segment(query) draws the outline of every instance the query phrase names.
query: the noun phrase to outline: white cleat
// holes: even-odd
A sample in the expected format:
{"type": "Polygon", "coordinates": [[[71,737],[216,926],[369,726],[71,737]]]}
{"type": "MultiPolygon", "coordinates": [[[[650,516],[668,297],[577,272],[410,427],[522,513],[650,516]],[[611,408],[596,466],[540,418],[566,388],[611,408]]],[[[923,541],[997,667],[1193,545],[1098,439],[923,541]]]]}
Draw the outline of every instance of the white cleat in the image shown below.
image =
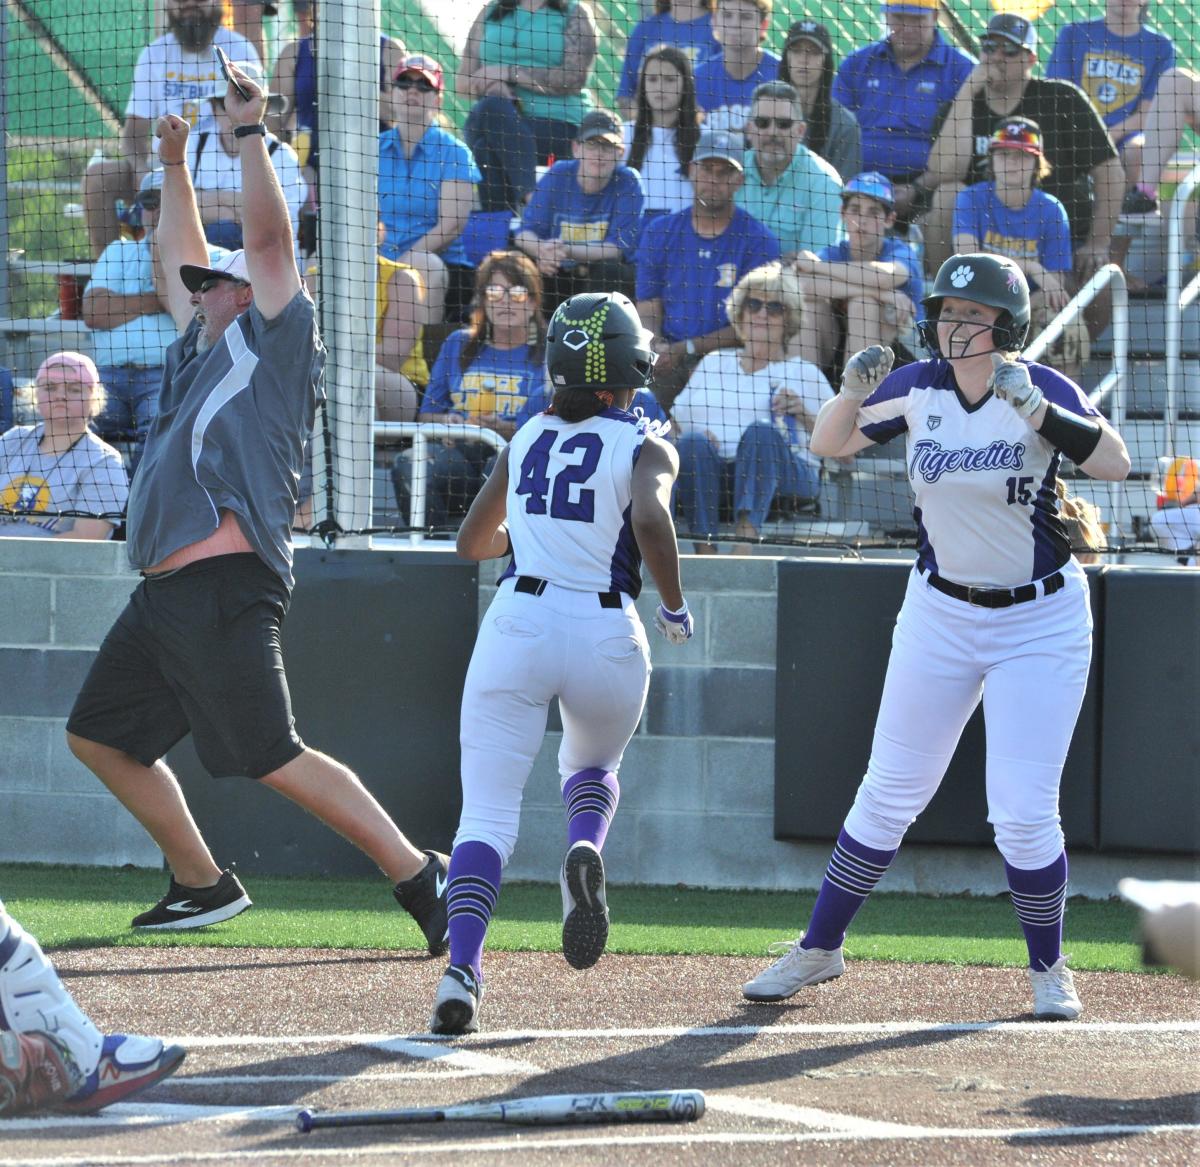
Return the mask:
{"type": "Polygon", "coordinates": [[[582,970],[594,966],[605,950],[609,932],[609,914],[606,902],[606,885],[603,861],[600,854],[592,843],[581,841],[573,845],[566,855],[560,874],[560,887],[563,905],[562,947],[565,959],[574,968],[582,970]]]}
{"type": "Polygon", "coordinates": [[[483,986],[469,966],[450,964],[440,982],[436,993],[430,1031],[435,1034],[460,1035],[477,1032],[479,1028],[478,1012],[483,993],[483,986]]]}
{"type": "Polygon", "coordinates": [[[1057,962],[1045,970],[1027,969],[1034,996],[1033,1014],[1039,1020],[1073,1020],[1079,1017],[1084,1008],[1074,986],[1072,973],[1066,966],[1067,956],[1061,956],[1057,962]]]}
{"type": "Polygon", "coordinates": [[[790,998],[802,988],[837,978],[845,972],[845,966],[842,948],[827,950],[816,948],[805,949],[800,946],[803,934],[794,941],[779,942],[771,946],[770,952],[783,951],[783,956],[757,976],[743,985],[742,990],[744,997],[751,1001],[774,1002],[790,998]]]}

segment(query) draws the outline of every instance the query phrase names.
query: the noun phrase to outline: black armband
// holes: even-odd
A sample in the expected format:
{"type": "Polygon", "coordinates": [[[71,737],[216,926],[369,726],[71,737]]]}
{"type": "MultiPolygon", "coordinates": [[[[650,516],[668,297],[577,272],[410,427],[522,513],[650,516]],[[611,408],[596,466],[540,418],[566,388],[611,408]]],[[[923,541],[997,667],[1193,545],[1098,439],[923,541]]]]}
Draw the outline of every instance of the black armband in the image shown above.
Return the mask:
{"type": "Polygon", "coordinates": [[[1051,402],[1047,402],[1045,417],[1037,432],[1064,454],[1077,466],[1087,460],[1095,450],[1101,439],[1103,431],[1099,423],[1066,410],[1051,402]]]}
{"type": "Polygon", "coordinates": [[[266,127],[263,123],[255,123],[257,124],[241,125],[237,126],[233,131],[235,138],[241,139],[250,136],[261,136],[265,137],[267,132],[266,127]]]}

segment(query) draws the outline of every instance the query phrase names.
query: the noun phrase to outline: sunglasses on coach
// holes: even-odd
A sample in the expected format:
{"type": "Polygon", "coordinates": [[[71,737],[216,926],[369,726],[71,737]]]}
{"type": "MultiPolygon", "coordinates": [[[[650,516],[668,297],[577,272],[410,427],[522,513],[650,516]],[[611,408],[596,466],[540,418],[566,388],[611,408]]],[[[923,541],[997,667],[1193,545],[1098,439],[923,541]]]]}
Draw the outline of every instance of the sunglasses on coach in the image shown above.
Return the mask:
{"type": "Polygon", "coordinates": [[[1025,49],[1010,42],[1002,41],[982,41],[981,46],[981,53],[988,55],[1001,55],[1007,59],[1011,59],[1025,54],[1025,49]]]}
{"type": "Polygon", "coordinates": [[[752,119],[754,124],[758,129],[763,130],[769,129],[773,125],[779,129],[784,130],[789,130],[795,125],[795,119],[761,116],[756,116],[752,119]]]}
{"type": "Polygon", "coordinates": [[[743,311],[747,314],[755,314],[765,309],[769,317],[782,318],[786,312],[786,306],[781,300],[766,300],[753,296],[747,296],[743,303],[743,311]]]}
{"type": "Polygon", "coordinates": [[[424,77],[416,77],[409,75],[398,77],[393,83],[393,88],[405,91],[414,89],[422,93],[431,93],[435,91],[435,87],[424,77]]]}
{"type": "Polygon", "coordinates": [[[530,295],[529,289],[522,285],[507,286],[496,284],[490,284],[484,290],[484,294],[487,300],[494,303],[499,301],[506,296],[516,303],[522,303],[528,300],[530,295]]]}

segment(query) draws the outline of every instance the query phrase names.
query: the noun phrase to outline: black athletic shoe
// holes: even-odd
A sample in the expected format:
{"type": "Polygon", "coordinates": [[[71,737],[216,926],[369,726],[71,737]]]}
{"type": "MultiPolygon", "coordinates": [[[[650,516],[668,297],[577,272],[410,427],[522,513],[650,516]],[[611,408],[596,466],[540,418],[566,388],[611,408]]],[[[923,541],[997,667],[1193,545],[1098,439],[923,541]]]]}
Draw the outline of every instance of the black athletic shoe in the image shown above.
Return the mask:
{"type": "Polygon", "coordinates": [[[1159,202],[1157,198],[1139,189],[1135,188],[1128,191],[1124,196],[1121,208],[1121,219],[1154,217],[1160,214],[1159,202]]]}
{"type": "Polygon", "coordinates": [[[132,927],[150,930],[181,930],[198,928],[230,919],[253,905],[239,880],[227,869],[212,888],[192,888],[179,884],[172,876],[167,895],[152,908],[133,919],[132,927]]]}
{"type": "Polygon", "coordinates": [[[444,955],[448,949],[448,924],[446,898],[449,858],[441,853],[426,851],[429,860],[417,875],[394,886],[393,893],[398,903],[413,917],[425,936],[429,953],[435,956],[444,955]]]}
{"type": "Polygon", "coordinates": [[[592,844],[579,841],[567,852],[560,874],[560,882],[563,904],[562,948],[567,962],[576,969],[589,969],[598,961],[606,946],[609,929],[609,915],[606,903],[604,866],[600,854],[592,844]]]}

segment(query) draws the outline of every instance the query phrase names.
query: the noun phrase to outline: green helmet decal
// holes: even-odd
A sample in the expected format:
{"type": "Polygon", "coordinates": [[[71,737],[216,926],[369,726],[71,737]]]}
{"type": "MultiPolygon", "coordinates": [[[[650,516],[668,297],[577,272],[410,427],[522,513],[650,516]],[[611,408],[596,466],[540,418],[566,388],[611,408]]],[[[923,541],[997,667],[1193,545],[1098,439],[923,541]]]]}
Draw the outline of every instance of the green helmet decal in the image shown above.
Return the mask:
{"type": "Polygon", "coordinates": [[[584,350],[584,379],[592,383],[605,384],[607,377],[605,346],[601,343],[606,320],[610,310],[611,301],[605,300],[585,318],[573,319],[567,314],[571,301],[565,303],[559,308],[560,324],[563,330],[561,343],[573,351],[584,350]]]}

